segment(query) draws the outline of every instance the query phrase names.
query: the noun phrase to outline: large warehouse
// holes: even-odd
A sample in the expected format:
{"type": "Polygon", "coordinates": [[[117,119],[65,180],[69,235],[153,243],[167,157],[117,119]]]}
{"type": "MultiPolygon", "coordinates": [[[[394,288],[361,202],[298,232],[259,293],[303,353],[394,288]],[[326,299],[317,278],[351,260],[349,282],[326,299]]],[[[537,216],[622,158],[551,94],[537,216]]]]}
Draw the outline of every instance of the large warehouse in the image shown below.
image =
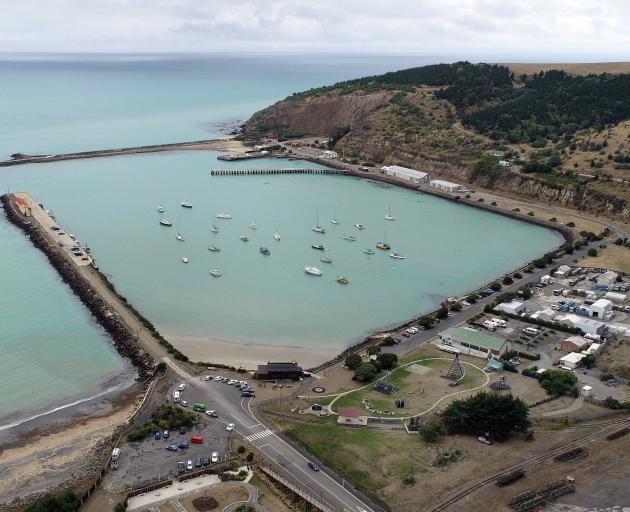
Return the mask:
{"type": "Polygon", "coordinates": [[[438,335],[444,344],[458,348],[461,353],[479,357],[487,357],[488,354],[498,355],[502,352],[505,345],[505,340],[500,337],[491,335],[469,328],[462,328],[458,327],[448,329],[438,335]]]}
{"type": "Polygon", "coordinates": [[[394,165],[389,166],[385,166],[381,168],[387,175],[400,179],[409,181],[420,184],[428,181],[429,177],[428,173],[400,166],[394,165]]]}

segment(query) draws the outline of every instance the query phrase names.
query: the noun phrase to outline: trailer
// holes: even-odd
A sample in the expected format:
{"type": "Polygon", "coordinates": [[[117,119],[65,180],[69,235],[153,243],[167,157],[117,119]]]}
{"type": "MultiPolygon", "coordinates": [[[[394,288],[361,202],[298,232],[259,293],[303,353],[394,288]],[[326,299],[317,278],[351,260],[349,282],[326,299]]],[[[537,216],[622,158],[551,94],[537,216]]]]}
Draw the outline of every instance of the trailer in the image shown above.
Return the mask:
{"type": "Polygon", "coordinates": [[[120,448],[117,447],[113,449],[111,457],[110,466],[111,469],[114,470],[118,469],[118,465],[120,456],[120,448]]]}

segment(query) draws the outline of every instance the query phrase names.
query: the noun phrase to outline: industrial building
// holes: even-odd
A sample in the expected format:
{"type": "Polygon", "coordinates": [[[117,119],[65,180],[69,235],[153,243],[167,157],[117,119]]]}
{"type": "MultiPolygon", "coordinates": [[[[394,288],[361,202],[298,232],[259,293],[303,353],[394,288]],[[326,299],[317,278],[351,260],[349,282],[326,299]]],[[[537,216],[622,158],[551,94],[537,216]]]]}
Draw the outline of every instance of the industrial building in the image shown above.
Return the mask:
{"type": "Polygon", "coordinates": [[[460,192],[464,191],[464,187],[462,185],[438,179],[434,179],[429,182],[430,186],[437,189],[449,192],[460,192]]]}
{"type": "Polygon", "coordinates": [[[584,357],[585,357],[582,353],[572,352],[560,358],[559,363],[562,366],[566,368],[573,369],[577,368],[584,357]]]}
{"type": "Polygon", "coordinates": [[[394,165],[390,166],[385,166],[380,169],[388,175],[400,179],[413,182],[418,184],[425,183],[430,179],[428,173],[400,166],[394,165]]]}
{"type": "Polygon", "coordinates": [[[274,363],[268,362],[267,364],[259,365],[257,370],[254,374],[254,379],[267,380],[299,380],[303,375],[303,369],[293,362],[289,363],[274,363]]]}
{"type": "Polygon", "coordinates": [[[609,270],[597,276],[596,281],[597,285],[606,285],[610,286],[615,284],[618,278],[618,274],[614,272],[609,270]]]}
{"type": "Polygon", "coordinates": [[[574,352],[580,352],[583,350],[587,349],[590,344],[590,341],[580,336],[570,336],[561,342],[560,350],[567,353],[574,352]]]}
{"type": "Polygon", "coordinates": [[[605,331],[605,323],[573,314],[558,315],[554,320],[562,324],[574,327],[581,330],[585,334],[591,334],[599,336],[605,331]]]}
{"type": "Polygon", "coordinates": [[[597,299],[588,309],[588,315],[594,318],[606,319],[610,319],[613,314],[612,302],[607,299],[597,299]]]}
{"type": "Polygon", "coordinates": [[[506,302],[498,304],[494,309],[497,311],[502,311],[509,314],[517,315],[521,315],[527,309],[524,303],[517,301],[509,301],[511,302],[506,302]]]}
{"type": "Polygon", "coordinates": [[[568,276],[572,270],[570,266],[566,265],[561,265],[554,273],[554,277],[559,278],[564,278],[568,276]]]}
{"type": "Polygon", "coordinates": [[[322,154],[323,158],[330,159],[336,159],[339,157],[338,156],[337,152],[330,150],[325,150],[322,154]]]}
{"type": "Polygon", "coordinates": [[[502,352],[505,345],[505,340],[501,337],[489,335],[483,332],[468,328],[456,327],[458,328],[450,328],[443,332],[438,334],[438,336],[444,344],[458,348],[461,353],[479,357],[487,357],[489,354],[498,355],[502,352]]]}

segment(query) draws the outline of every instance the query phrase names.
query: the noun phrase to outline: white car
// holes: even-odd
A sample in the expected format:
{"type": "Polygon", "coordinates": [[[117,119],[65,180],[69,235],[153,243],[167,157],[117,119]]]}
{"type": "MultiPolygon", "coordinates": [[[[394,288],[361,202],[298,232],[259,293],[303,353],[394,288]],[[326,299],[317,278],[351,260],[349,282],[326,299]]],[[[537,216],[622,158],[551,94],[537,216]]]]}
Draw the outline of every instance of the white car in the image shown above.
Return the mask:
{"type": "Polygon", "coordinates": [[[238,381],[234,379],[232,379],[227,382],[228,385],[233,385],[237,383],[238,383],[238,381]]]}
{"type": "Polygon", "coordinates": [[[187,463],[187,470],[193,470],[193,462],[192,460],[188,460],[187,463]]]}
{"type": "Polygon", "coordinates": [[[235,425],[234,423],[230,423],[226,426],[226,430],[229,432],[232,432],[234,429],[235,425]]]}
{"type": "Polygon", "coordinates": [[[215,450],[215,452],[212,452],[211,458],[211,462],[213,463],[217,463],[219,459],[218,458],[218,454],[215,450]]]}
{"type": "Polygon", "coordinates": [[[207,382],[208,381],[212,380],[212,377],[208,375],[207,375],[202,379],[207,382]]]}
{"type": "Polygon", "coordinates": [[[215,382],[216,380],[217,382],[222,380],[223,378],[220,376],[215,376],[214,378],[215,382]]]}
{"type": "Polygon", "coordinates": [[[181,391],[180,392],[185,390],[186,386],[186,385],[187,384],[183,383],[179,385],[177,389],[179,390],[177,391],[181,391]]]}
{"type": "Polygon", "coordinates": [[[189,403],[185,400],[183,400],[180,402],[181,406],[186,407],[188,407],[189,403]]]}

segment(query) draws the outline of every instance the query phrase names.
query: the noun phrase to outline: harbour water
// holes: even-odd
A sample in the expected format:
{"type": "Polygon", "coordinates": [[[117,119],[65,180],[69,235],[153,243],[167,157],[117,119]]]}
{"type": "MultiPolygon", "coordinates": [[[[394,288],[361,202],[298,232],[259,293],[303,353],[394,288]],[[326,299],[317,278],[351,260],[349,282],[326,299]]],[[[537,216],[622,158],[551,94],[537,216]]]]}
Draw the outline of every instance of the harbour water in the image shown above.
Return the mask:
{"type": "MultiPolygon", "coordinates": [[[[164,333],[174,338],[215,339],[281,347],[289,345],[337,352],[369,331],[398,322],[434,307],[441,299],[472,289],[561,243],[557,234],[539,227],[408,190],[344,176],[299,174],[247,176],[210,176],[209,168],[239,168],[239,163],[216,161],[216,153],[196,151],[154,155],[140,155],[24,166],[4,172],[13,190],[27,190],[53,211],[62,227],[90,244],[100,266],[118,289],[164,333]],[[361,251],[384,240],[407,259],[394,261],[386,250],[369,257],[361,251]],[[166,209],[164,216],[174,224],[170,229],[159,225],[158,205],[166,209]],[[305,275],[304,266],[317,266],[324,274],[320,277],[305,275]],[[326,234],[313,233],[317,213],[326,234]],[[335,283],[338,274],[351,280],[347,287],[335,283]],[[232,220],[215,219],[217,212],[231,213],[232,220]],[[390,202],[395,222],[384,219],[390,202]],[[224,272],[219,279],[208,275],[211,268],[224,272]],[[324,253],[310,247],[321,242],[328,250],[324,253]],[[342,240],[341,234],[355,235],[357,242],[342,240]],[[263,245],[272,252],[266,257],[258,251],[263,245]],[[222,249],[218,254],[208,251],[210,244],[222,249]],[[181,208],[181,201],[191,201],[193,208],[181,208]],[[278,242],[271,237],[276,228],[282,239],[278,242]],[[331,265],[319,261],[325,255],[334,261],[331,265]],[[220,226],[217,234],[210,232],[212,223],[220,226]],[[329,223],[334,211],[339,225],[329,223]],[[361,232],[352,225],[361,223],[366,227],[361,232]],[[242,242],[239,235],[246,234],[251,241],[242,242]],[[175,240],[180,231],[186,241],[175,240]]],[[[311,163],[262,159],[248,162],[248,167],[268,168],[281,165],[313,167],[311,163]]],[[[221,355],[208,348],[207,360],[221,360],[221,355]]]]}

